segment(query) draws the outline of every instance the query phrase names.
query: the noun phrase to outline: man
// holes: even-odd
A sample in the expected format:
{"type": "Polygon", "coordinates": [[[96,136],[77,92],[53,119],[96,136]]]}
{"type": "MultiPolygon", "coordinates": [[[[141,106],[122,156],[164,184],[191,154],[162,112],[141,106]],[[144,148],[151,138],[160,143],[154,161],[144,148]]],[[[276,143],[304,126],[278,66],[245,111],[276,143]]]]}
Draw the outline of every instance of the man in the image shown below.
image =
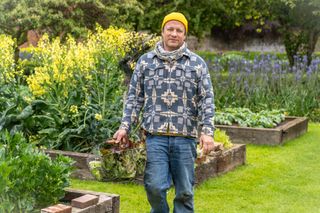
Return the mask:
{"type": "Polygon", "coordinates": [[[210,153],[214,146],[213,135],[214,131],[213,120],[214,113],[213,92],[210,78],[206,64],[199,56],[187,49],[185,41],[188,28],[188,23],[184,15],[180,13],[174,12],[165,16],[162,25],[162,40],[156,46],[154,50],[141,56],[137,64],[131,80],[121,126],[114,136],[117,142],[127,143],[128,139],[127,135],[130,130],[132,123],[136,122],[141,109],[143,109],[143,118],[142,127],[147,133],[146,143],[147,159],[145,170],[144,183],[152,213],[164,213],[169,212],[166,195],[172,180],[175,187],[174,212],[179,213],[194,212],[193,198],[194,172],[194,163],[196,156],[196,138],[199,137],[199,142],[204,154],[210,153]]]}

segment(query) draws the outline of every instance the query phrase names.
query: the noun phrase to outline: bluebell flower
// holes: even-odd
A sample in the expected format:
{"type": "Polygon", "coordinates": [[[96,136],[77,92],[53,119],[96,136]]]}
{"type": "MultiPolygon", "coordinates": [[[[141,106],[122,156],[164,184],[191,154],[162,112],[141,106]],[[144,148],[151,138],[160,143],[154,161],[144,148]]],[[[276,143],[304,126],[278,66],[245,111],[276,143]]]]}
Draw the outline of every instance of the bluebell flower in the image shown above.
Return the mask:
{"type": "Polygon", "coordinates": [[[312,66],[310,66],[307,68],[307,72],[306,72],[308,77],[310,77],[312,74],[313,73],[312,66]]]}

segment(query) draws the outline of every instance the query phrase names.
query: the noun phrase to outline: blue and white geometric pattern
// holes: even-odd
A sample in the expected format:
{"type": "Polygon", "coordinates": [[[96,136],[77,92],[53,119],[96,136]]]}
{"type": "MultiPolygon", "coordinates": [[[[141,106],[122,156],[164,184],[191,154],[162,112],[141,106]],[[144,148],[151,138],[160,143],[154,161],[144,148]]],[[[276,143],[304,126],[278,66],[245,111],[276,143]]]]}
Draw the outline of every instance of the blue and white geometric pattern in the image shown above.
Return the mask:
{"type": "Polygon", "coordinates": [[[148,132],[155,134],[179,135],[197,137],[199,133],[213,136],[214,130],[213,118],[214,114],[214,96],[209,73],[206,65],[203,59],[186,48],[182,56],[176,60],[168,61],[159,58],[154,50],[140,57],[131,80],[122,120],[120,128],[130,131],[131,125],[138,120],[139,114],[142,110],[143,116],[142,127],[148,132]]]}

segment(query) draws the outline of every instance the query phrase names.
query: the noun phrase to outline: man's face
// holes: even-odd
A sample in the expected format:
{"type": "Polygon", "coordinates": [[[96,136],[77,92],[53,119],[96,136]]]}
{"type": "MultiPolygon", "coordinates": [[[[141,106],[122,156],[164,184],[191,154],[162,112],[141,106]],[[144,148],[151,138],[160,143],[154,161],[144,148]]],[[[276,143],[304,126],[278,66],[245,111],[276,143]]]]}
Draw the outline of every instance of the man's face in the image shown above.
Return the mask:
{"type": "Polygon", "coordinates": [[[164,48],[167,51],[173,51],[179,49],[183,44],[186,37],[186,34],[184,26],[181,22],[173,20],[172,21],[168,21],[164,26],[163,30],[162,31],[162,37],[164,48]]]}

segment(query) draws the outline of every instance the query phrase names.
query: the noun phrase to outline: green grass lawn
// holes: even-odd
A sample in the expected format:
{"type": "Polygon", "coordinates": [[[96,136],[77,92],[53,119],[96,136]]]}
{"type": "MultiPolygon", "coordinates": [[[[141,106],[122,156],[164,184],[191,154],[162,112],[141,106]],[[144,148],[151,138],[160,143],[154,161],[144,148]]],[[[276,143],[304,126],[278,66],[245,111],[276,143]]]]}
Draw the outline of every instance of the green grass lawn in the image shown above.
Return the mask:
{"type": "MultiPolygon", "coordinates": [[[[235,212],[252,213],[268,212],[269,213],[299,213],[303,212],[310,213],[320,213],[320,124],[311,123],[309,126],[308,132],[297,139],[286,142],[283,146],[270,147],[266,146],[247,145],[247,160],[246,165],[239,167],[233,171],[218,177],[210,179],[195,188],[195,208],[197,213],[218,213],[222,212],[231,213],[235,212]]],[[[98,191],[119,194],[121,199],[120,208],[120,213],[144,213],[149,212],[149,207],[144,190],[143,186],[133,184],[105,183],[93,181],[88,181],[72,180],[72,187],[74,188],[98,191]]],[[[174,191],[172,188],[167,195],[172,209],[172,200],[174,196],[174,191]]]]}

